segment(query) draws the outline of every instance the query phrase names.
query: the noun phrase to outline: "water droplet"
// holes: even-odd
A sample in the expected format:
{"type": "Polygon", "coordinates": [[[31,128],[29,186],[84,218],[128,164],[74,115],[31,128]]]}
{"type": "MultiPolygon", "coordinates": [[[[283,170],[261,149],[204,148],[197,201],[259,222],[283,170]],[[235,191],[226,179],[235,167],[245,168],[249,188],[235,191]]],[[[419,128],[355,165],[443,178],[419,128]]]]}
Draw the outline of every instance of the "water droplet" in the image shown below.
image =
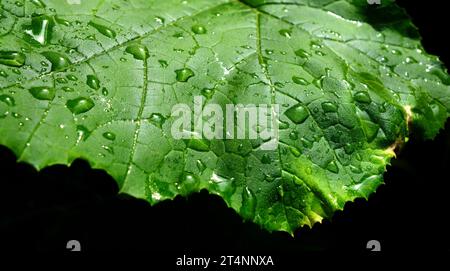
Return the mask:
{"type": "Polygon", "coordinates": [[[62,87],[62,90],[65,92],[74,92],[74,89],[71,87],[62,87]]]}
{"type": "Polygon", "coordinates": [[[213,97],[211,96],[213,96],[215,92],[214,89],[204,88],[204,90],[203,88],[201,92],[202,94],[202,95],[209,99],[213,97]]]}
{"type": "Polygon", "coordinates": [[[74,75],[70,74],[66,76],[68,77],[67,78],[71,81],[76,81],[79,79],[74,75]]]}
{"type": "Polygon", "coordinates": [[[75,99],[67,101],[66,105],[70,111],[74,114],[79,114],[87,112],[92,109],[95,105],[91,98],[80,97],[75,99]]]}
{"type": "Polygon", "coordinates": [[[337,105],[331,102],[323,102],[321,105],[321,106],[324,111],[324,112],[328,113],[333,112],[337,112],[338,108],[337,105]]]}
{"type": "Polygon", "coordinates": [[[100,82],[98,78],[94,75],[88,75],[87,78],[86,84],[91,88],[95,90],[98,90],[100,87],[100,82]]]}
{"type": "Polygon", "coordinates": [[[26,57],[23,53],[14,51],[0,51],[0,64],[1,64],[13,67],[20,67],[24,65],[26,58],[26,57]]]}
{"type": "Polygon", "coordinates": [[[103,137],[107,139],[107,140],[114,141],[116,139],[116,135],[114,133],[110,132],[105,132],[104,134],[103,132],[103,137]]]}
{"type": "Polygon", "coordinates": [[[210,150],[209,143],[207,140],[203,139],[190,139],[187,145],[188,145],[188,148],[198,151],[203,152],[207,152],[210,150]]]}
{"type": "Polygon", "coordinates": [[[300,140],[302,143],[302,145],[306,148],[311,148],[313,146],[313,142],[305,138],[301,138],[300,140]]]}
{"type": "Polygon", "coordinates": [[[292,32],[291,30],[287,29],[281,29],[280,31],[279,29],[279,34],[285,37],[290,38],[291,38],[292,32]]]}
{"type": "Polygon", "coordinates": [[[56,90],[55,88],[49,87],[34,87],[29,89],[30,94],[35,98],[39,100],[53,100],[55,96],[56,90]]]}
{"type": "Polygon", "coordinates": [[[271,55],[275,52],[274,51],[270,49],[267,49],[265,50],[266,54],[271,55]]]}
{"type": "Polygon", "coordinates": [[[109,28],[100,24],[95,23],[91,21],[90,23],[89,21],[89,25],[93,27],[99,32],[105,36],[111,38],[115,38],[116,36],[116,32],[109,28]]]}
{"type": "Polygon", "coordinates": [[[264,154],[261,159],[261,162],[264,164],[270,164],[272,161],[271,157],[267,154],[264,154]]]}
{"type": "Polygon", "coordinates": [[[39,15],[41,16],[36,16],[32,17],[31,24],[31,26],[27,27],[24,31],[36,42],[37,42],[42,45],[45,45],[49,43],[51,38],[51,33],[54,23],[54,21],[52,17],[45,15],[39,15]]]}
{"type": "Polygon", "coordinates": [[[78,142],[86,140],[89,137],[90,133],[90,132],[85,126],[79,125],[77,127],[77,140],[78,142]]]}
{"type": "Polygon", "coordinates": [[[168,66],[168,62],[164,60],[158,60],[159,63],[162,68],[167,68],[168,66]]]}
{"type": "Polygon", "coordinates": [[[165,118],[160,114],[158,113],[154,113],[150,115],[149,121],[158,127],[161,128],[165,121],[165,118]]]}
{"type": "Polygon", "coordinates": [[[145,60],[149,57],[149,53],[147,47],[143,45],[139,44],[134,44],[128,46],[125,51],[130,54],[132,54],[135,59],[140,60],[145,60]]]}
{"type": "Polygon", "coordinates": [[[307,85],[309,84],[307,80],[303,78],[297,76],[293,76],[292,79],[293,82],[300,85],[307,85]]]}
{"type": "Polygon", "coordinates": [[[8,76],[8,75],[5,71],[1,70],[0,72],[0,76],[3,76],[1,77],[7,78],[8,76]]]}
{"type": "Polygon", "coordinates": [[[159,16],[157,16],[156,15],[155,20],[158,24],[164,24],[165,20],[165,19],[159,16]]]}
{"type": "Polygon", "coordinates": [[[205,34],[207,31],[205,27],[201,25],[193,25],[195,26],[191,26],[193,27],[191,28],[194,33],[197,34],[205,34]]]}
{"type": "Polygon", "coordinates": [[[55,18],[56,23],[61,24],[59,25],[69,26],[72,24],[67,20],[64,19],[57,16],[55,18]]]}
{"type": "Polygon", "coordinates": [[[250,220],[254,218],[256,207],[256,198],[254,194],[249,188],[248,186],[245,186],[242,193],[242,205],[240,209],[240,213],[244,219],[246,219],[250,220]]]}
{"type": "Polygon", "coordinates": [[[378,60],[378,61],[382,63],[387,63],[389,61],[387,57],[382,56],[376,59],[378,60]]]}
{"type": "Polygon", "coordinates": [[[104,86],[102,89],[102,95],[107,96],[108,96],[109,92],[104,86]]]}
{"type": "Polygon", "coordinates": [[[391,53],[395,55],[400,55],[403,53],[401,51],[394,49],[390,51],[392,52],[391,53]]]}
{"type": "Polygon", "coordinates": [[[360,91],[360,92],[355,93],[354,97],[355,101],[362,103],[367,103],[365,104],[371,103],[372,99],[371,101],[370,95],[366,92],[364,91],[360,91]]]}
{"type": "Polygon", "coordinates": [[[62,84],[67,84],[68,83],[67,79],[63,78],[58,78],[57,77],[56,82],[62,84]]]}
{"type": "Polygon", "coordinates": [[[409,64],[418,63],[418,62],[415,58],[411,57],[407,57],[405,60],[406,63],[409,64]]]}
{"type": "Polygon", "coordinates": [[[298,138],[298,133],[297,131],[293,131],[289,134],[289,138],[292,140],[297,140],[298,138]]]}
{"type": "Polygon", "coordinates": [[[11,97],[11,96],[4,94],[2,95],[0,95],[0,101],[8,105],[9,106],[15,106],[15,102],[14,98],[11,97]]]}
{"type": "Polygon", "coordinates": [[[180,82],[187,82],[191,77],[195,76],[194,72],[191,69],[187,68],[182,68],[184,69],[177,70],[175,71],[176,75],[176,80],[180,82]]]}
{"type": "Polygon", "coordinates": [[[298,49],[300,50],[295,51],[295,55],[299,57],[304,59],[308,59],[311,55],[309,53],[302,49],[298,49]]]}
{"type": "Polygon", "coordinates": [[[109,153],[112,154],[114,154],[114,150],[113,147],[108,146],[104,145],[101,147],[109,153]]]}
{"type": "Polygon", "coordinates": [[[59,53],[53,52],[46,52],[42,53],[52,65],[51,67],[51,71],[61,70],[67,68],[71,63],[69,59],[65,56],[59,53]]]}
{"type": "Polygon", "coordinates": [[[197,160],[196,163],[196,165],[198,169],[202,174],[203,172],[206,168],[206,166],[201,160],[197,160]]]}
{"type": "Polygon", "coordinates": [[[359,167],[352,165],[349,166],[349,167],[351,171],[352,172],[356,174],[358,174],[362,173],[362,171],[359,167]]]}
{"type": "Polygon", "coordinates": [[[329,172],[336,173],[336,175],[339,171],[339,169],[336,162],[334,161],[332,161],[328,164],[327,169],[327,170],[331,171],[329,172]]]}
{"type": "Polygon", "coordinates": [[[38,7],[43,8],[47,7],[46,6],[41,0],[31,0],[32,3],[38,7]]]}
{"type": "Polygon", "coordinates": [[[285,115],[293,122],[297,124],[301,124],[302,123],[308,118],[309,114],[309,113],[308,109],[304,106],[300,104],[288,109],[285,113],[285,115]]]}

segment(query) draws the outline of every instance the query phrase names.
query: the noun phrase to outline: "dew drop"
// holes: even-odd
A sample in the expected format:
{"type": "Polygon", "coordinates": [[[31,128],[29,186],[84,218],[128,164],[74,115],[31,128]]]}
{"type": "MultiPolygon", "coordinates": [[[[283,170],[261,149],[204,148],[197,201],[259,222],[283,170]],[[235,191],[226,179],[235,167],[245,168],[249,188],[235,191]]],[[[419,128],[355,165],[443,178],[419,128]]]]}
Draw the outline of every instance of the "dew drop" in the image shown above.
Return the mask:
{"type": "Polygon", "coordinates": [[[32,25],[25,29],[25,32],[35,41],[42,45],[45,45],[49,43],[51,38],[51,33],[54,23],[54,21],[52,17],[45,15],[42,15],[38,16],[32,17],[31,24],[32,25]]]}
{"type": "Polygon", "coordinates": [[[75,75],[69,74],[68,76],[67,74],[67,79],[69,79],[71,81],[77,81],[78,79],[75,75]]]}
{"type": "Polygon", "coordinates": [[[215,92],[214,89],[204,88],[201,92],[203,96],[209,99],[213,97],[211,96],[213,96],[215,92]]]}
{"type": "Polygon", "coordinates": [[[56,90],[55,88],[49,87],[34,87],[29,89],[30,94],[35,98],[39,100],[53,100],[55,96],[56,90]]]}
{"type": "Polygon", "coordinates": [[[62,87],[62,90],[65,92],[74,92],[74,89],[71,87],[62,87]]]}
{"type": "Polygon", "coordinates": [[[145,60],[149,57],[149,53],[147,47],[143,45],[139,44],[134,44],[129,46],[128,46],[125,51],[130,54],[133,55],[134,58],[138,60],[145,60]]]}
{"type": "Polygon", "coordinates": [[[307,80],[303,78],[297,76],[293,76],[292,79],[292,81],[296,84],[303,85],[307,85],[309,84],[307,80]]]}
{"type": "Polygon", "coordinates": [[[116,32],[113,30],[103,25],[99,24],[96,23],[91,21],[90,23],[89,21],[89,25],[93,27],[99,32],[103,35],[109,38],[115,38],[116,36],[116,32]]]}
{"type": "Polygon", "coordinates": [[[190,69],[188,68],[184,68],[175,71],[176,75],[176,80],[180,82],[187,82],[191,77],[195,76],[194,72],[190,69]]]}
{"type": "Polygon", "coordinates": [[[111,154],[114,154],[114,150],[113,147],[108,146],[104,145],[101,147],[106,151],[111,154]]]}
{"type": "Polygon", "coordinates": [[[249,188],[248,186],[245,186],[242,193],[242,205],[240,209],[240,213],[244,219],[253,219],[254,215],[255,215],[256,205],[257,204],[255,195],[254,194],[249,188]]]}
{"type": "Polygon", "coordinates": [[[88,75],[87,78],[86,84],[91,88],[95,90],[98,90],[100,87],[100,82],[98,78],[94,75],[88,75]]]}
{"type": "Polygon", "coordinates": [[[309,114],[309,113],[308,109],[304,106],[300,104],[288,109],[285,113],[285,115],[293,122],[297,124],[301,124],[302,123],[308,118],[309,114]]]}
{"type": "Polygon", "coordinates": [[[360,92],[355,93],[354,97],[355,101],[362,103],[367,103],[365,104],[371,103],[372,99],[371,101],[370,95],[366,92],[364,91],[360,91],[360,92]]]}
{"type": "Polygon", "coordinates": [[[0,51],[0,64],[1,64],[13,67],[20,67],[24,65],[26,58],[26,57],[23,53],[14,51],[0,51]]]}
{"type": "Polygon", "coordinates": [[[292,32],[291,30],[287,29],[281,29],[280,31],[279,29],[279,34],[285,37],[290,38],[291,38],[292,32]]]}
{"type": "Polygon", "coordinates": [[[325,113],[337,112],[338,108],[337,105],[331,102],[323,102],[321,105],[321,106],[325,113]]]}
{"type": "Polygon", "coordinates": [[[0,101],[8,105],[9,106],[15,106],[15,102],[14,98],[11,97],[11,96],[4,94],[2,95],[0,95],[0,101]]]}
{"type": "Polygon", "coordinates": [[[107,96],[109,95],[109,91],[105,88],[103,86],[102,91],[102,95],[107,96]]]}
{"type": "Polygon", "coordinates": [[[75,99],[67,101],[66,105],[70,111],[74,114],[79,114],[87,112],[92,109],[95,105],[91,98],[80,97],[75,99]]]}
{"type": "Polygon", "coordinates": [[[0,72],[0,76],[3,76],[1,77],[7,78],[8,76],[8,75],[5,71],[1,70],[0,72]]]}
{"type": "Polygon", "coordinates": [[[302,49],[298,49],[300,50],[295,51],[295,55],[299,57],[304,59],[308,59],[311,55],[309,53],[302,49]]]}
{"type": "Polygon", "coordinates": [[[193,25],[195,26],[191,26],[193,27],[191,28],[194,33],[197,34],[205,34],[207,31],[205,27],[201,25],[193,25]]]}
{"type": "Polygon", "coordinates": [[[85,126],[79,125],[77,127],[77,140],[78,142],[86,140],[89,137],[90,133],[90,132],[85,126]]]}
{"type": "Polygon", "coordinates": [[[158,127],[161,128],[165,121],[165,118],[160,114],[158,113],[154,113],[150,115],[149,121],[158,127]]]}
{"type": "Polygon", "coordinates": [[[56,82],[62,84],[67,84],[68,83],[67,79],[63,78],[58,78],[57,77],[56,82]]]}
{"type": "Polygon", "coordinates": [[[51,71],[55,71],[64,69],[68,67],[71,63],[69,59],[65,56],[59,53],[53,52],[45,52],[43,53],[42,53],[52,65],[51,67],[51,71]]]}
{"type": "Polygon", "coordinates": [[[104,134],[103,132],[103,137],[108,140],[113,141],[116,139],[116,135],[114,133],[110,132],[105,132],[104,134]]]}

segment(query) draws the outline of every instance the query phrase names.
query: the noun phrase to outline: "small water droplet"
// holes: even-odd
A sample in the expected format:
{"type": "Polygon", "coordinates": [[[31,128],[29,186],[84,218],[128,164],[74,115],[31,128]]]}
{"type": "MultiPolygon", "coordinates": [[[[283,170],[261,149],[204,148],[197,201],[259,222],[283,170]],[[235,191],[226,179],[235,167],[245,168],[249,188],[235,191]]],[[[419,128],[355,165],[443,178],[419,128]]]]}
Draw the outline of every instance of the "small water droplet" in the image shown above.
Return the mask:
{"type": "Polygon", "coordinates": [[[98,90],[100,87],[100,82],[98,78],[94,75],[87,75],[87,79],[86,84],[91,88],[95,90],[98,90]]]}
{"type": "Polygon", "coordinates": [[[109,95],[109,91],[104,87],[102,89],[102,95],[107,96],[109,95]]]}
{"type": "Polygon", "coordinates": [[[125,51],[130,54],[132,54],[135,59],[140,60],[145,60],[149,57],[149,53],[147,47],[143,45],[139,44],[134,44],[128,46],[125,51]]]}
{"type": "Polygon", "coordinates": [[[158,60],[159,63],[162,68],[167,68],[168,66],[168,62],[164,60],[158,60]]]}
{"type": "Polygon", "coordinates": [[[307,85],[309,84],[307,80],[303,78],[297,76],[293,76],[292,79],[293,82],[300,85],[307,85]]]}
{"type": "Polygon", "coordinates": [[[360,91],[356,93],[355,93],[354,97],[355,101],[362,103],[367,103],[365,104],[371,103],[372,99],[371,101],[370,95],[366,92],[364,91],[360,91]]]}
{"type": "Polygon", "coordinates": [[[292,140],[297,140],[298,138],[298,133],[297,131],[293,131],[289,134],[289,138],[292,140]]]}
{"type": "Polygon", "coordinates": [[[89,25],[93,27],[99,32],[105,36],[111,38],[115,38],[116,36],[116,32],[113,30],[103,25],[99,24],[96,23],[91,21],[90,23],[89,21],[89,25]]]}
{"type": "Polygon", "coordinates": [[[295,51],[295,55],[299,57],[304,59],[308,59],[311,55],[309,53],[302,49],[298,49],[300,50],[295,51]]]}
{"type": "Polygon", "coordinates": [[[114,133],[110,132],[105,132],[104,134],[103,132],[103,137],[107,139],[107,140],[114,141],[116,139],[116,135],[114,133]]]}
{"type": "Polygon", "coordinates": [[[328,170],[333,173],[336,173],[336,175],[339,171],[339,167],[338,167],[336,162],[334,160],[332,161],[328,164],[327,169],[328,170]]]}
{"type": "Polygon", "coordinates": [[[23,66],[26,60],[26,57],[23,53],[14,51],[0,51],[0,64],[1,64],[13,67],[19,67],[23,66]]]}
{"type": "Polygon", "coordinates": [[[65,56],[59,53],[55,52],[45,52],[41,54],[48,59],[48,61],[52,64],[51,69],[53,71],[62,70],[68,67],[71,63],[69,59],[65,56]]]}
{"type": "Polygon", "coordinates": [[[176,75],[176,80],[180,82],[187,82],[191,77],[195,76],[194,72],[190,69],[188,68],[184,68],[175,71],[176,75]]]}
{"type": "Polygon", "coordinates": [[[114,150],[113,147],[108,146],[104,145],[101,147],[109,153],[112,154],[114,154],[114,150]]]}
{"type": "Polygon", "coordinates": [[[390,51],[392,52],[391,53],[395,55],[400,55],[403,53],[401,51],[394,49],[390,51]]]}
{"type": "Polygon", "coordinates": [[[198,169],[200,172],[201,173],[203,173],[206,168],[206,166],[201,160],[197,160],[196,163],[196,165],[198,169]]]}
{"type": "Polygon", "coordinates": [[[35,98],[39,100],[53,100],[55,96],[56,90],[55,88],[49,87],[34,87],[29,89],[30,94],[35,98]]]}
{"type": "Polygon", "coordinates": [[[62,87],[62,90],[65,92],[74,92],[74,89],[71,87],[62,87]]]}
{"type": "Polygon", "coordinates": [[[209,99],[213,97],[211,96],[213,96],[215,92],[214,89],[204,88],[201,92],[203,96],[209,99]]]}
{"type": "Polygon", "coordinates": [[[193,27],[191,28],[194,33],[197,34],[205,34],[207,31],[205,27],[201,25],[193,25],[195,26],[191,26],[193,27]]]}
{"type": "Polygon", "coordinates": [[[156,15],[155,20],[158,24],[164,24],[165,20],[165,19],[159,16],[157,16],[156,15]]]}
{"type": "Polygon", "coordinates": [[[300,104],[288,109],[285,113],[285,115],[293,122],[297,124],[301,124],[302,123],[308,118],[309,114],[309,113],[308,109],[304,106],[300,104]]]}
{"type": "Polygon", "coordinates": [[[79,114],[87,112],[92,109],[95,105],[91,98],[80,97],[78,98],[72,100],[68,100],[66,104],[67,108],[74,114],[79,114]]]}
{"type": "Polygon", "coordinates": [[[40,0],[31,0],[31,2],[35,5],[40,8],[44,8],[47,6],[40,0]]]}
{"type": "Polygon", "coordinates": [[[306,148],[311,148],[313,146],[313,142],[305,138],[301,138],[300,140],[302,143],[302,145],[306,148]]]}
{"type": "Polygon", "coordinates": [[[0,72],[0,76],[3,76],[1,77],[7,78],[8,76],[8,75],[5,71],[1,70],[0,72]]]}
{"type": "Polygon", "coordinates": [[[292,32],[291,30],[287,29],[281,29],[280,31],[279,29],[279,34],[285,37],[290,38],[291,38],[292,32]]]}
{"type": "Polygon", "coordinates": [[[4,94],[2,95],[0,95],[0,101],[8,105],[9,106],[15,106],[15,102],[14,98],[11,97],[11,96],[4,94]]]}
{"type": "Polygon", "coordinates": [[[79,79],[74,75],[70,74],[66,76],[68,77],[67,78],[71,81],[76,81],[79,79]]]}
{"type": "Polygon", "coordinates": [[[62,84],[67,84],[68,83],[67,79],[63,78],[58,78],[57,77],[56,82],[62,84]]]}
{"type": "Polygon", "coordinates": [[[166,119],[161,114],[157,113],[152,113],[149,119],[149,121],[158,127],[161,128],[164,123],[166,119]]]}

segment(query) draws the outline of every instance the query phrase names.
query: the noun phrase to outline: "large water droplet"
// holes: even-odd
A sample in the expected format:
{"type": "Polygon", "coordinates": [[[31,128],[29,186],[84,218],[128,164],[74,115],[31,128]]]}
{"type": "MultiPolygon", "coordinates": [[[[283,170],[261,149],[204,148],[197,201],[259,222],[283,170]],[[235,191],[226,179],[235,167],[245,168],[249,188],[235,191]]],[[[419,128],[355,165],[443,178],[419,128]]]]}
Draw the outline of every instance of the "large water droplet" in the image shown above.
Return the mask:
{"type": "Polygon", "coordinates": [[[69,59],[66,56],[56,52],[45,52],[41,54],[52,64],[51,69],[53,71],[62,70],[68,67],[71,63],[69,59]]]}
{"type": "Polygon", "coordinates": [[[205,27],[201,25],[196,25],[192,26],[192,31],[196,34],[205,34],[207,31],[205,27]]]}
{"type": "Polygon", "coordinates": [[[92,109],[95,105],[91,98],[80,97],[75,99],[67,101],[66,105],[70,111],[74,114],[79,114],[87,112],[92,109]]]}
{"type": "Polygon", "coordinates": [[[94,75],[89,75],[87,76],[87,80],[86,82],[89,87],[95,90],[98,90],[100,87],[100,82],[98,78],[94,75]]]}
{"type": "Polygon", "coordinates": [[[34,87],[29,89],[30,94],[35,98],[39,100],[53,100],[55,96],[56,90],[55,88],[49,87],[34,87]]]}
{"type": "Polygon", "coordinates": [[[20,67],[24,65],[26,58],[26,57],[23,53],[14,51],[0,51],[0,64],[1,64],[13,67],[20,67]]]}
{"type": "Polygon", "coordinates": [[[103,132],[103,137],[108,140],[113,141],[116,139],[116,135],[114,133],[110,132],[105,132],[104,134],[103,132]]]}
{"type": "Polygon", "coordinates": [[[25,31],[32,39],[42,45],[45,45],[49,43],[51,38],[51,33],[54,23],[54,21],[52,17],[45,15],[39,15],[41,16],[36,16],[32,18],[31,24],[25,31]]]}
{"type": "Polygon", "coordinates": [[[297,124],[301,124],[302,123],[308,118],[309,114],[309,113],[308,109],[304,106],[300,104],[288,109],[285,113],[285,115],[293,122],[297,124]]]}
{"type": "Polygon", "coordinates": [[[323,102],[321,105],[321,106],[324,111],[324,112],[328,113],[333,112],[337,112],[338,108],[337,105],[331,102],[323,102]]]}
{"type": "Polygon", "coordinates": [[[99,32],[105,36],[111,38],[115,38],[116,36],[116,32],[111,29],[103,25],[99,24],[96,23],[91,21],[89,24],[90,25],[96,29],[99,32]]]}
{"type": "Polygon", "coordinates": [[[8,105],[9,106],[15,106],[15,102],[14,98],[11,97],[11,96],[4,94],[2,95],[0,95],[0,101],[8,105]]]}
{"type": "Polygon", "coordinates": [[[141,60],[145,60],[149,57],[149,53],[147,47],[143,45],[139,44],[132,44],[127,47],[125,51],[130,54],[132,54],[135,59],[141,60]]]}
{"type": "Polygon", "coordinates": [[[354,97],[355,101],[362,103],[371,103],[371,101],[372,101],[370,96],[367,92],[363,91],[361,91],[356,93],[355,93],[354,97]]]}
{"type": "Polygon", "coordinates": [[[194,72],[190,69],[188,68],[184,68],[175,71],[176,75],[176,80],[180,82],[187,82],[191,77],[195,76],[194,72]]]}

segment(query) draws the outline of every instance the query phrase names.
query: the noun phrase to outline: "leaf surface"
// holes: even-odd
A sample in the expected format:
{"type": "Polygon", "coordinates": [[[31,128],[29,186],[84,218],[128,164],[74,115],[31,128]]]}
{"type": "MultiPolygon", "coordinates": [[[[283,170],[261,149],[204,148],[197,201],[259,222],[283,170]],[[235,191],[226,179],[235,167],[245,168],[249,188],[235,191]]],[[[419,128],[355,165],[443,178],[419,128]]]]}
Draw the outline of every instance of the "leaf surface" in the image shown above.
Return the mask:
{"type": "Polygon", "coordinates": [[[304,225],[311,226],[344,207],[345,203],[359,197],[367,198],[382,182],[382,176],[397,146],[405,142],[412,131],[425,138],[433,138],[448,117],[450,108],[449,76],[438,59],[425,53],[416,30],[401,8],[388,1],[377,7],[369,6],[366,1],[292,0],[288,2],[277,0],[177,0],[81,1],[42,0],[22,1],[2,0],[0,14],[0,143],[12,149],[20,161],[26,161],[39,169],[54,164],[69,164],[77,158],[87,159],[94,168],[104,169],[118,182],[121,192],[155,203],[204,189],[219,195],[245,219],[253,221],[267,229],[291,232],[304,225]],[[263,140],[175,140],[170,133],[175,119],[171,114],[172,106],[181,103],[193,106],[194,96],[204,96],[205,104],[280,104],[280,142],[276,150],[268,151],[261,148],[263,140]]]}

